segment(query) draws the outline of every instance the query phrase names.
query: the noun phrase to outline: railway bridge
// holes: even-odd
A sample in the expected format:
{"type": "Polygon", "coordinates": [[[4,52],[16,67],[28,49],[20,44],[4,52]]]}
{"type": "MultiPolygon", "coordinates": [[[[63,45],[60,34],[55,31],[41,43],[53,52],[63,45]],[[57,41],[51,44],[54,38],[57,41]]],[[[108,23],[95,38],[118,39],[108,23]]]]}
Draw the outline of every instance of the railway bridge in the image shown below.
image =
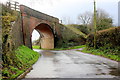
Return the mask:
{"type": "Polygon", "coordinates": [[[61,34],[59,28],[60,24],[59,23],[59,19],[55,17],[48,15],[32,9],[26,6],[22,5],[20,5],[20,8],[22,23],[23,39],[24,46],[25,45],[31,48],[32,48],[32,43],[31,36],[32,38],[32,33],[34,29],[38,31],[40,35],[41,39],[40,42],[41,40],[40,44],[41,42],[41,48],[49,49],[53,49],[54,47],[55,41],[55,37],[61,36],[59,35],[61,34]]]}

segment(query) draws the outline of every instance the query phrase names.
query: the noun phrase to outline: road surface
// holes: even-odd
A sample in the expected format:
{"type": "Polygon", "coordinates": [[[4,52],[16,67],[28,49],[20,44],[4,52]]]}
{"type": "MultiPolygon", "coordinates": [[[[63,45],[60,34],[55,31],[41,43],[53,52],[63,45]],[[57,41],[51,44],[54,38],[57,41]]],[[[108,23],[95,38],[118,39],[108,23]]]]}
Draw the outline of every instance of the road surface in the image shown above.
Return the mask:
{"type": "Polygon", "coordinates": [[[35,50],[37,51],[41,54],[43,55],[39,58],[39,59],[33,66],[33,70],[31,70],[31,72],[27,74],[25,78],[113,78],[117,77],[118,73],[117,75],[118,62],[110,60],[106,58],[101,57],[89,54],[84,53],[74,50],[67,50],[59,51],[43,50],[35,50]]]}

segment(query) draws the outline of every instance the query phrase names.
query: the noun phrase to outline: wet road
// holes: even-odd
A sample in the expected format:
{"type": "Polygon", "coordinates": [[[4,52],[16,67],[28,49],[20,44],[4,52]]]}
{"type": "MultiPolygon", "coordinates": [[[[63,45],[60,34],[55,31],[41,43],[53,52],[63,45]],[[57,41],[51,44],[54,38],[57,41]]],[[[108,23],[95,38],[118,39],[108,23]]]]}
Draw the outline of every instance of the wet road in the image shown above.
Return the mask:
{"type": "Polygon", "coordinates": [[[113,61],[105,58],[89,54],[87,54],[74,50],[69,50],[57,51],[41,50],[36,50],[43,55],[39,58],[39,59],[33,66],[33,70],[31,70],[31,72],[27,74],[25,78],[113,78],[117,76],[118,74],[117,75],[118,62],[113,61]]]}

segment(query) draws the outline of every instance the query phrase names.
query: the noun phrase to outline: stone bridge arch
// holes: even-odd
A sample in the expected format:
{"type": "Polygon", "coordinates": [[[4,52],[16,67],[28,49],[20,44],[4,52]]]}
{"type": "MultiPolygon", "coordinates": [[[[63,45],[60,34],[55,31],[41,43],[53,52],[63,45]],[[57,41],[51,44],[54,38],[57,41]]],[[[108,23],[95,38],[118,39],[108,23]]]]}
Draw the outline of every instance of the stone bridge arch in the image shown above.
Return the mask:
{"type": "Polygon", "coordinates": [[[31,36],[34,29],[37,30],[40,35],[40,44],[41,48],[48,49],[54,49],[54,35],[53,31],[50,26],[49,24],[45,23],[41,23],[39,24],[33,28],[32,33],[31,31],[31,36]]]}

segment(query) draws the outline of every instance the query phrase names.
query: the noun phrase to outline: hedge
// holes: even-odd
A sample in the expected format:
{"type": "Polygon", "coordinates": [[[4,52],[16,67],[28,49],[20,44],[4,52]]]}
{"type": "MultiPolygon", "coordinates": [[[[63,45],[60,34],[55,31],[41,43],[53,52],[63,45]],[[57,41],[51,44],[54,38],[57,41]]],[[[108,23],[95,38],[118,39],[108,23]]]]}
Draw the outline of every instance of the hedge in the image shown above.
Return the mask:
{"type": "MultiPolygon", "coordinates": [[[[96,47],[98,48],[103,46],[107,46],[111,48],[113,48],[117,46],[120,46],[120,27],[113,27],[111,28],[99,31],[96,33],[96,47]]],[[[94,38],[94,34],[92,33],[88,35],[87,40],[87,45],[88,47],[92,47],[95,45],[93,44],[94,38]]]]}

